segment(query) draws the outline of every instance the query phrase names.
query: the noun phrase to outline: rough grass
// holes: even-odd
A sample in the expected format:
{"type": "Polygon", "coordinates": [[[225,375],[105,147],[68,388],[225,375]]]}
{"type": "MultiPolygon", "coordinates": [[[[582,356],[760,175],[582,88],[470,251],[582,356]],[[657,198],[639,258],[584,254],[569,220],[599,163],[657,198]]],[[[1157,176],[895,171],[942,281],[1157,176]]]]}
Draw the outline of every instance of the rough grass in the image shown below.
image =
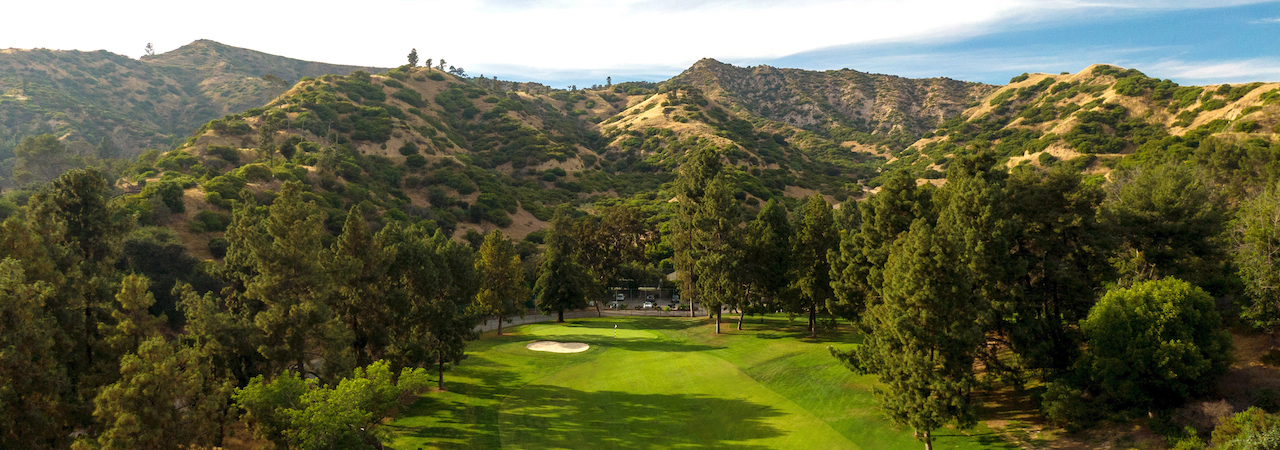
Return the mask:
{"type": "MultiPolygon", "coordinates": [[[[807,339],[803,323],[770,317],[764,324],[748,323],[742,332],[727,325],[725,334],[714,336],[704,319],[631,317],[574,320],[564,324],[538,324],[516,327],[506,336],[489,336],[472,344],[464,364],[446,374],[446,391],[427,394],[387,427],[393,434],[392,449],[443,448],[616,448],[729,448],[733,449],[810,448],[894,449],[923,447],[908,430],[892,426],[875,407],[871,377],[854,375],[829,354],[827,346],[850,346],[858,337],[849,333],[829,332],[817,340],[807,339]],[[537,339],[590,343],[590,350],[576,354],[551,354],[527,351],[523,345],[537,339]]],[[[1009,447],[987,428],[964,430],[947,429],[935,431],[935,447],[941,449],[1009,447]]]]}

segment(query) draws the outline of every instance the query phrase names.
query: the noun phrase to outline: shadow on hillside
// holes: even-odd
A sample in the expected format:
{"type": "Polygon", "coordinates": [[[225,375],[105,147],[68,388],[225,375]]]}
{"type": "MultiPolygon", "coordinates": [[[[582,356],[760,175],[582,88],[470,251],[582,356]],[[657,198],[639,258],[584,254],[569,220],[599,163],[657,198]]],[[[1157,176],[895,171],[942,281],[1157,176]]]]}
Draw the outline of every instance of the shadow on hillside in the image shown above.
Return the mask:
{"type": "MultiPolygon", "coordinates": [[[[437,411],[433,414],[452,424],[472,424],[468,427],[430,427],[417,430],[414,435],[421,438],[457,440],[461,442],[439,442],[440,448],[495,448],[504,443],[529,448],[595,448],[624,449],[659,448],[756,450],[768,447],[740,443],[746,440],[779,437],[782,433],[764,420],[783,414],[777,408],[748,401],[679,394],[637,394],[610,391],[590,392],[555,386],[529,385],[520,390],[517,397],[507,399],[502,405],[505,414],[500,415],[496,409],[437,411]],[[501,437],[499,428],[507,434],[501,437]]],[[[427,412],[445,405],[423,405],[427,412]]]]}

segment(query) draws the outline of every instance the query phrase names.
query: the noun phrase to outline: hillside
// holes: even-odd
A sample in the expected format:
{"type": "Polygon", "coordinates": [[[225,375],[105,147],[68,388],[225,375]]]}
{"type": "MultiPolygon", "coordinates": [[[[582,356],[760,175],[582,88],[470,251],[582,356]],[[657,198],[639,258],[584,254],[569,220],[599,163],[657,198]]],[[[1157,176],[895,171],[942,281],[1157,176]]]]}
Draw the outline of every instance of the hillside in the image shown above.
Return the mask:
{"type": "Polygon", "coordinates": [[[1075,74],[1023,74],[974,105],[902,151],[893,152],[890,167],[906,166],[923,178],[940,178],[950,157],[959,152],[990,148],[1011,165],[1026,164],[1045,166],[1067,161],[1083,172],[1102,173],[1143,160],[1181,161],[1194,157],[1202,141],[1209,138],[1250,148],[1268,149],[1280,130],[1280,83],[1253,83],[1233,85],[1180,86],[1170,81],[1151,78],[1138,71],[1097,64],[1075,74]]]}
{"type": "MultiPolygon", "coordinates": [[[[622,201],[641,206],[657,221],[666,215],[667,189],[688,151],[706,145],[720,150],[747,206],[777,198],[794,207],[796,199],[817,192],[836,204],[874,192],[889,169],[906,168],[919,179],[942,183],[950,160],[957,155],[990,148],[1010,166],[1070,164],[1076,170],[1099,175],[1142,159],[1228,158],[1218,164],[1243,164],[1237,153],[1194,156],[1207,137],[1252,148],[1269,148],[1280,119],[1280,83],[1187,87],[1110,66],[1092,66],[1077,74],[1024,74],[1002,87],[944,79],[917,80],[845,70],[821,72],[766,67],[740,68],[707,59],[662,84],[636,82],[566,91],[531,83],[465,77],[429,68],[402,67],[378,74],[308,76],[263,104],[207,122],[169,154],[145,157],[126,172],[123,187],[149,183],[130,200],[143,219],[165,224],[164,214],[183,211],[173,226],[193,230],[183,235],[190,249],[206,258],[217,256],[217,237],[243,187],[266,203],[283,181],[303,180],[313,199],[328,213],[330,232],[338,232],[346,212],[357,203],[379,211],[375,220],[427,220],[457,237],[500,227],[518,240],[542,229],[560,204],[588,210],[622,201]],[[177,185],[183,194],[157,209],[156,195],[177,185]]],[[[245,83],[264,81],[250,74],[270,70],[290,76],[334,68],[201,42],[139,62],[173,68],[218,66],[223,73],[241,73],[245,83]]],[[[216,94],[231,106],[231,94],[216,94]]]]}
{"type": "Polygon", "coordinates": [[[45,133],[55,134],[79,154],[109,157],[118,156],[133,157],[146,148],[167,149],[211,119],[263,105],[286,90],[301,77],[335,73],[344,75],[358,69],[376,71],[380,69],[307,62],[201,40],[168,53],[135,59],[102,51],[94,52],[8,49],[0,51],[0,161],[13,158],[13,148],[25,137],[45,133]]]}

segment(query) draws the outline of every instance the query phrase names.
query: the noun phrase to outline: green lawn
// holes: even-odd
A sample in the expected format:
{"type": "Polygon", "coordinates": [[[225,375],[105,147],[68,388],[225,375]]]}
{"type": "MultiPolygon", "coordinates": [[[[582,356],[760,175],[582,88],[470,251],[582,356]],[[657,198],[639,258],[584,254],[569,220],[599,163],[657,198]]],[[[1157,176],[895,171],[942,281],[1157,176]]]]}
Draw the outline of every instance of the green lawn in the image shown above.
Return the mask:
{"type": "MultiPolygon", "coordinates": [[[[827,352],[826,346],[848,347],[857,337],[849,333],[829,332],[815,341],[807,338],[803,322],[772,316],[762,326],[757,319],[741,332],[726,324],[723,335],[714,335],[704,319],[630,317],[574,320],[564,324],[537,324],[515,327],[502,337],[489,335],[472,344],[462,365],[445,373],[446,391],[427,394],[388,426],[394,436],[391,448],[629,449],[690,448],[764,449],[779,448],[816,449],[820,448],[881,449],[922,448],[908,430],[895,427],[880,415],[869,388],[875,379],[852,374],[827,352]],[[554,354],[528,351],[524,344],[539,339],[589,343],[589,351],[575,354],[554,354]]],[[[1010,448],[987,429],[959,431],[947,429],[934,432],[937,449],[1010,448]]]]}

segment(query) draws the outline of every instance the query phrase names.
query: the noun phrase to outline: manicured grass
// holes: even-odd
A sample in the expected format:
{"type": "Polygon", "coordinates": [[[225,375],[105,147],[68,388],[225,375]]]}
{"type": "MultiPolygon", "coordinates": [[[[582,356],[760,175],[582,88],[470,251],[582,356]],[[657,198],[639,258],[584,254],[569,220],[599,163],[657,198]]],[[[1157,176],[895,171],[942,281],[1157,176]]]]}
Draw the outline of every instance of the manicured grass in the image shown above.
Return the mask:
{"type": "MultiPolygon", "coordinates": [[[[504,336],[488,336],[472,344],[462,365],[445,374],[447,392],[429,392],[387,427],[395,434],[390,448],[500,448],[523,449],[566,448],[729,448],[733,449],[812,448],[888,449],[923,448],[906,429],[893,427],[876,408],[870,388],[875,378],[854,375],[829,354],[827,346],[848,347],[859,337],[847,332],[826,332],[816,340],[807,339],[803,323],[770,316],[764,324],[748,323],[741,332],[726,324],[722,335],[713,335],[705,319],[629,317],[573,320],[564,324],[536,324],[517,327],[504,336]],[[554,354],[528,351],[523,345],[537,339],[589,343],[591,348],[581,354],[554,354]]],[[[957,430],[935,430],[936,449],[1009,447],[987,429],[957,430]]]]}

